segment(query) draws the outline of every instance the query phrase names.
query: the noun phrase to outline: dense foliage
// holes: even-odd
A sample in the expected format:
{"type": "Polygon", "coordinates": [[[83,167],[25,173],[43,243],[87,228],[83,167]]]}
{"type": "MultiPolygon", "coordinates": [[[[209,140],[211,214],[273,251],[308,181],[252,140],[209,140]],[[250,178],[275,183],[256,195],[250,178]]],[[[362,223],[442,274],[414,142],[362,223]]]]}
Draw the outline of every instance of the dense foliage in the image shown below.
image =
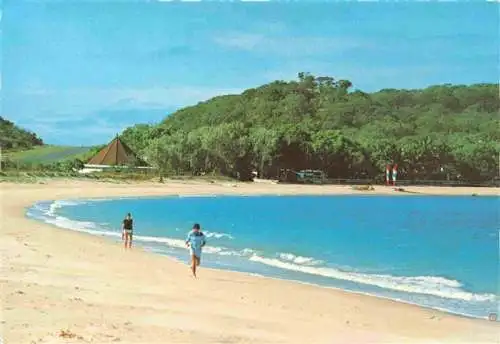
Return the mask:
{"type": "Polygon", "coordinates": [[[400,176],[405,179],[444,179],[489,180],[498,174],[499,141],[500,137],[498,111],[500,107],[498,84],[479,84],[468,86],[441,85],[419,90],[386,89],[373,93],[351,90],[352,82],[300,73],[298,80],[289,82],[277,81],[244,92],[240,95],[220,96],[194,106],[181,109],[157,125],[137,125],[126,130],[121,138],[163,171],[175,173],[187,172],[196,175],[214,171],[226,175],[246,179],[254,169],[264,178],[276,177],[280,169],[321,169],[331,178],[382,178],[386,164],[398,163],[400,176]]]}
{"type": "Polygon", "coordinates": [[[42,145],[43,141],[34,134],[18,127],[13,123],[7,120],[0,116],[0,146],[4,149],[23,149],[32,148],[33,146],[42,145]]]}

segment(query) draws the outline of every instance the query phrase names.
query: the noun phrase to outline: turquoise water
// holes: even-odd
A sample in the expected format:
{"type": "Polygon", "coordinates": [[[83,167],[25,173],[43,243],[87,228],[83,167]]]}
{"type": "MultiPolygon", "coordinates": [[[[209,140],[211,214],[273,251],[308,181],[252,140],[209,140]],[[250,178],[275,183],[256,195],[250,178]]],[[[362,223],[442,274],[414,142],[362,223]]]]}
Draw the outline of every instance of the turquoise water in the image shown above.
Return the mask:
{"type": "Polygon", "coordinates": [[[39,202],[28,210],[28,216],[65,228],[120,239],[120,223],[126,212],[131,212],[135,220],[135,243],[153,252],[170,256],[183,261],[188,259],[184,243],[184,238],[194,222],[199,222],[208,238],[202,261],[203,266],[240,271],[278,278],[288,279],[369,294],[470,316],[485,318],[492,312],[498,312],[499,274],[499,225],[498,197],[442,196],[417,196],[399,197],[377,196],[326,196],[176,197],[163,198],[138,198],[107,200],[76,200],[39,202]]]}

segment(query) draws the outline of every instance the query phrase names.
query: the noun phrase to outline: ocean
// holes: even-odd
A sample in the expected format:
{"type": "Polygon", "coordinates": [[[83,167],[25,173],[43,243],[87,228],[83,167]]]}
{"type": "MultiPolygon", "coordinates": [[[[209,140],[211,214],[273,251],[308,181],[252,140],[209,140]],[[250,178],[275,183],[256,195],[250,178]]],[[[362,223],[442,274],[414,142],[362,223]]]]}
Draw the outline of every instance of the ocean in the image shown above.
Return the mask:
{"type": "Polygon", "coordinates": [[[177,196],[170,197],[47,201],[37,203],[27,211],[27,216],[67,229],[86,232],[119,241],[121,237],[120,224],[126,213],[131,212],[135,221],[134,243],[156,254],[166,255],[187,263],[189,254],[184,245],[184,239],[194,223],[200,223],[208,241],[202,259],[202,267],[224,269],[301,282],[377,296],[472,317],[487,318],[489,313],[499,313],[499,202],[497,197],[447,196],[374,196],[343,195],[335,196],[177,196]]]}

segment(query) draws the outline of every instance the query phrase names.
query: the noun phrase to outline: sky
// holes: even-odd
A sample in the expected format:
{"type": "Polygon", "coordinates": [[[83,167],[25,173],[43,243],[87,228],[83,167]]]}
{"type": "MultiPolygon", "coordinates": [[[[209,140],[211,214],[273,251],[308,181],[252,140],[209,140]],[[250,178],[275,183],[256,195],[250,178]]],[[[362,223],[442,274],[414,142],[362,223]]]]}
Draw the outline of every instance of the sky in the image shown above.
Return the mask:
{"type": "Polygon", "coordinates": [[[84,1],[64,0],[3,0],[1,23],[1,115],[21,126],[37,133],[47,144],[90,145],[105,143],[129,126],[139,123],[157,123],[177,109],[223,94],[236,94],[274,80],[294,80],[299,72],[350,80],[356,89],[370,92],[385,88],[421,88],[435,84],[497,83],[499,79],[499,2],[321,2],[317,1],[247,2],[226,1],[176,2],[145,0],[84,1]]]}

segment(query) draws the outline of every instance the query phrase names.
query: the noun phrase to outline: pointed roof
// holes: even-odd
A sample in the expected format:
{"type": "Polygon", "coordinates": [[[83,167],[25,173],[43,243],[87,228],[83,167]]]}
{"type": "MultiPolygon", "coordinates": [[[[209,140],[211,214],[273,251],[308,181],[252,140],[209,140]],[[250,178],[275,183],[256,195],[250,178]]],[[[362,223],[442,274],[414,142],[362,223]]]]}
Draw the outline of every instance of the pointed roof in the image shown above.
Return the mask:
{"type": "Polygon", "coordinates": [[[88,164],[95,165],[106,165],[110,166],[119,165],[130,165],[135,164],[142,165],[146,165],[142,160],[138,158],[131,148],[126,145],[117,135],[108,145],[101,150],[93,157],[89,160],[88,164]]]}

